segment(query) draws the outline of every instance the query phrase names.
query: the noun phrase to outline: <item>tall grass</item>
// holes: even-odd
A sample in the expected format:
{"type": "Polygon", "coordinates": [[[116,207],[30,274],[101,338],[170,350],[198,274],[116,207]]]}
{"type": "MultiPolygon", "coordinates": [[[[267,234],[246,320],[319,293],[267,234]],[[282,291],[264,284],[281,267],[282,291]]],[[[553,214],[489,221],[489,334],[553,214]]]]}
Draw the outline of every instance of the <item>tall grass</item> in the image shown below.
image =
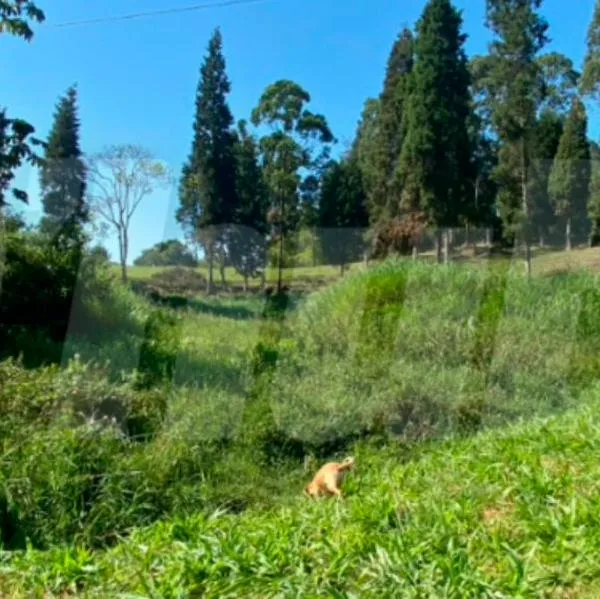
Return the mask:
{"type": "Polygon", "coordinates": [[[600,468],[597,456],[600,446],[598,389],[593,390],[572,413],[464,439],[426,446],[410,454],[399,444],[376,448],[364,443],[355,448],[357,468],[346,484],[344,501],[311,502],[301,497],[270,510],[251,510],[239,517],[218,512],[171,519],[135,532],[115,548],[94,554],[73,546],[45,552],[34,551],[2,557],[0,591],[14,598],[66,593],[89,597],[129,596],[162,597],[454,597],[597,597],[600,590],[600,566],[596,557],[600,543],[600,526],[598,522],[600,468]]]}
{"type": "Polygon", "coordinates": [[[424,436],[437,435],[460,426],[474,427],[506,421],[512,417],[551,412],[568,406],[575,395],[600,375],[598,326],[600,322],[598,278],[585,273],[528,280],[500,267],[485,271],[453,266],[444,269],[431,265],[391,262],[365,272],[355,274],[309,298],[288,323],[289,335],[286,351],[281,352],[269,391],[270,403],[279,426],[292,437],[314,444],[349,435],[385,422],[387,429],[424,436]]]}

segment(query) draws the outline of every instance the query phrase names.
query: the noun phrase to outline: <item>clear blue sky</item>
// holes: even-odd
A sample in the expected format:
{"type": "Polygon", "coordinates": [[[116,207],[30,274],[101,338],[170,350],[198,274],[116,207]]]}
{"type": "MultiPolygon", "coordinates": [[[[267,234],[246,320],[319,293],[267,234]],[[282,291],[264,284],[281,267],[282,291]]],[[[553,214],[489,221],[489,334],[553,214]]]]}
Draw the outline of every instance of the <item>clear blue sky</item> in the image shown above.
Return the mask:
{"type": "MultiPolygon", "coordinates": [[[[190,149],[195,95],[199,71],[209,37],[216,26],[221,26],[228,74],[232,83],[230,105],[236,119],[247,118],[265,86],[280,78],[293,79],[306,88],[312,96],[311,109],[324,113],[341,145],[352,138],[365,99],[379,94],[390,47],[403,25],[413,26],[421,12],[426,0],[269,0],[247,5],[213,8],[195,12],[65,28],[52,27],[61,22],[122,15],[141,11],[190,6],[195,0],[106,0],[100,4],[76,0],[38,0],[48,19],[37,29],[32,44],[1,35],[0,51],[3,79],[2,102],[10,114],[28,119],[36,127],[38,135],[46,136],[51,125],[55,102],[71,83],[78,83],[79,92],[82,145],[85,152],[93,152],[110,143],[138,143],[148,148],[178,173],[190,149]]],[[[593,0],[545,0],[543,12],[550,24],[551,43],[548,49],[564,52],[581,68],[585,47],[585,35],[593,10],[593,0]]],[[[182,235],[173,217],[177,202],[176,188],[145,198],[132,223],[130,262],[145,248],[161,240],[182,235]]],[[[468,55],[485,53],[490,35],[484,24],[485,0],[454,0],[463,13],[468,55]]],[[[33,195],[26,213],[35,220],[40,214],[36,172],[26,168],[19,173],[18,181],[33,195]]],[[[599,138],[597,110],[590,111],[590,136],[599,138]]],[[[116,239],[111,236],[103,242],[114,258],[118,257],[116,239]]]]}

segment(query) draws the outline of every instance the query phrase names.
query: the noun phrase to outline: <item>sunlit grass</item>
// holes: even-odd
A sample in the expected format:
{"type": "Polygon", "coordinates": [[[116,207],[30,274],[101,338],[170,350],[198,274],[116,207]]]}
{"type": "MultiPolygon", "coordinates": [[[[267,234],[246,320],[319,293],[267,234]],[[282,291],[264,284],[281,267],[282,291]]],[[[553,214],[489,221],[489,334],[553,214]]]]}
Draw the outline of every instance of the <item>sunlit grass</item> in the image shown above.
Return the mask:
{"type": "Polygon", "coordinates": [[[600,587],[600,520],[596,517],[600,509],[600,415],[597,392],[589,394],[581,407],[572,413],[462,440],[457,439],[411,451],[396,445],[376,449],[366,444],[355,447],[357,470],[347,481],[345,500],[312,502],[301,496],[301,481],[297,481],[297,498],[284,506],[266,511],[249,511],[242,515],[201,515],[161,523],[137,532],[112,550],[93,554],[73,548],[5,556],[0,576],[0,590],[13,598],[43,593],[78,592],[88,597],[129,596],[172,597],[191,596],[220,597],[443,597],[595,597],[600,587]]]}

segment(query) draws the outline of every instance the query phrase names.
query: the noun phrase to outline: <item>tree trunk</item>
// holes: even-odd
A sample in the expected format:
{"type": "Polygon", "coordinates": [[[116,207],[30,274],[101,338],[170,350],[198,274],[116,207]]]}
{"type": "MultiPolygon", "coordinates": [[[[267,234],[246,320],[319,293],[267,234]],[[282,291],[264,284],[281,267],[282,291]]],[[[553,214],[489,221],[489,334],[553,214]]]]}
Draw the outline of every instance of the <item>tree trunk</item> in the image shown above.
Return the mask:
{"type": "Polygon", "coordinates": [[[418,248],[416,244],[414,244],[412,248],[412,260],[415,261],[417,260],[418,256],[418,248]]]}
{"type": "Polygon", "coordinates": [[[443,233],[443,262],[446,266],[449,262],[450,245],[451,239],[451,232],[447,227],[443,233]]]}
{"type": "Polygon", "coordinates": [[[212,294],[214,287],[213,271],[214,263],[214,253],[212,244],[209,244],[207,249],[208,267],[207,294],[212,294]]]}
{"type": "Polygon", "coordinates": [[[364,264],[366,268],[368,268],[369,262],[369,257],[368,250],[365,250],[364,255],[364,264]]]}
{"type": "Polygon", "coordinates": [[[438,264],[442,262],[442,230],[437,228],[436,233],[435,249],[436,253],[436,260],[438,264]]]}
{"type": "Polygon", "coordinates": [[[278,278],[277,289],[278,293],[281,293],[282,285],[282,277],[284,246],[284,237],[282,233],[280,236],[279,252],[278,269],[278,278]]]}
{"type": "Polygon", "coordinates": [[[223,262],[220,262],[219,266],[221,282],[221,283],[224,289],[226,285],[225,269],[225,266],[223,262]]]}
{"type": "Polygon", "coordinates": [[[465,226],[465,233],[464,244],[462,244],[466,247],[468,247],[470,243],[470,227],[468,223],[466,223],[465,226]]]}
{"type": "Polygon", "coordinates": [[[522,200],[522,209],[525,223],[524,224],[523,236],[524,244],[525,266],[527,276],[531,277],[531,250],[529,238],[529,220],[528,192],[527,187],[528,183],[527,176],[527,171],[528,167],[525,140],[524,136],[521,140],[521,178],[522,200]]]}
{"type": "Polygon", "coordinates": [[[485,244],[487,247],[491,247],[492,243],[492,232],[490,227],[487,227],[485,231],[485,244]]]}
{"type": "Polygon", "coordinates": [[[572,220],[571,216],[568,216],[566,221],[565,236],[565,251],[571,251],[572,247],[572,220]]]}
{"type": "Polygon", "coordinates": [[[247,293],[248,291],[248,275],[244,273],[243,278],[243,289],[244,293],[247,293]]]}
{"type": "Polygon", "coordinates": [[[531,275],[532,270],[531,265],[531,249],[530,245],[527,240],[525,238],[524,243],[525,266],[526,273],[529,278],[531,275]]]}
{"type": "Polygon", "coordinates": [[[120,249],[121,278],[123,283],[127,283],[128,279],[127,266],[128,242],[127,234],[125,230],[121,229],[119,233],[120,249]]]}

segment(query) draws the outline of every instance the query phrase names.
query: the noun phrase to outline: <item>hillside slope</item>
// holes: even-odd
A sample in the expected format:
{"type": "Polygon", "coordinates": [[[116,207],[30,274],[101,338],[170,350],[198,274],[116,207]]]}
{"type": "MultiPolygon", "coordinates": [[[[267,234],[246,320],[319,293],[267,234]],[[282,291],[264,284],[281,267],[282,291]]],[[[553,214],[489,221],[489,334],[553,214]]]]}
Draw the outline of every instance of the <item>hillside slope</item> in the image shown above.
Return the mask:
{"type": "Polygon", "coordinates": [[[162,523],[138,531],[111,550],[94,554],[74,549],[4,555],[0,564],[0,592],[7,597],[44,596],[137,597],[592,597],[600,596],[600,459],[600,389],[586,393],[579,408],[547,420],[538,420],[461,439],[423,445],[414,452],[397,445],[384,448],[362,445],[356,447],[357,470],[348,481],[345,500],[312,502],[299,495],[296,502],[263,513],[251,510],[239,516],[218,514],[162,523]]]}

